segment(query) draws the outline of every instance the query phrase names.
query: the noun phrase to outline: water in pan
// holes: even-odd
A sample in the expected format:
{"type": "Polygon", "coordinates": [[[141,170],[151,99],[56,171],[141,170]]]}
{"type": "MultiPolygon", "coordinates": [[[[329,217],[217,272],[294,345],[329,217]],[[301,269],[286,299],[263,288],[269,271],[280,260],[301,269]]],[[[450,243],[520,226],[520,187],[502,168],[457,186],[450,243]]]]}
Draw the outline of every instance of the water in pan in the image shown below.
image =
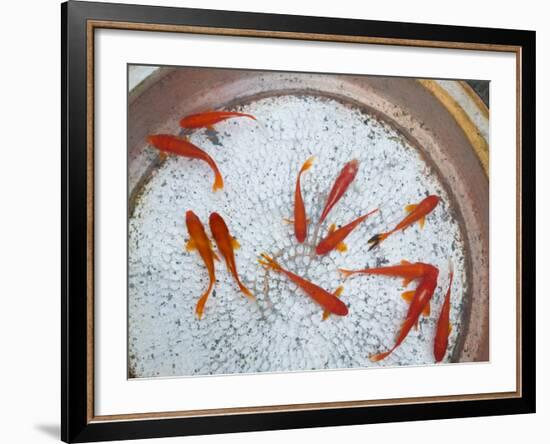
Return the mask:
{"type": "MultiPolygon", "coordinates": [[[[213,156],[225,178],[225,189],[212,193],[213,174],[205,163],[171,156],[154,172],[139,197],[129,223],[129,364],[132,377],[179,376],[429,364],[433,362],[433,341],[437,319],[448,283],[449,258],[455,267],[451,312],[452,329],[446,361],[452,356],[462,330],[462,318],[467,289],[463,239],[449,199],[436,174],[416,150],[389,125],[357,109],[326,98],[307,95],[285,95],[258,100],[239,109],[256,116],[260,124],[248,119],[234,119],[216,125],[216,134],[198,130],[190,139],[213,156]],[[321,308],[282,275],[266,274],[256,260],[261,251],[276,255],[281,265],[331,291],[343,283],[337,268],[360,268],[396,264],[403,260],[428,262],[440,268],[439,284],[432,301],[432,316],[421,319],[418,330],[412,330],[402,345],[390,357],[378,363],[370,362],[369,355],[391,348],[408,306],[399,295],[405,290],[400,279],[360,275],[346,281],[342,299],[350,307],[347,317],[332,316],[323,322],[321,308]],[[359,174],[342,200],[333,208],[321,232],[331,223],[342,225],[375,208],[381,208],[348,237],[349,252],[310,258],[308,245],[298,246],[291,227],[282,219],[292,217],[296,175],[304,160],[311,155],[317,156],[313,167],[302,176],[302,187],[307,213],[315,226],[329,190],[343,165],[354,157],[360,161],[359,174]],[[242,247],[235,254],[241,279],[257,296],[257,304],[242,296],[222,261],[216,264],[216,288],[207,302],[203,320],[196,319],[195,304],[209,282],[207,272],[197,252],[187,252],[184,247],[187,236],[184,215],[191,208],[208,227],[208,215],[215,210],[221,214],[242,247]],[[419,201],[430,193],[443,198],[421,230],[417,224],[389,238],[369,253],[367,240],[376,233],[392,228],[405,214],[403,206],[419,201]]],[[[306,244],[312,243],[312,228],[306,244]]]]}

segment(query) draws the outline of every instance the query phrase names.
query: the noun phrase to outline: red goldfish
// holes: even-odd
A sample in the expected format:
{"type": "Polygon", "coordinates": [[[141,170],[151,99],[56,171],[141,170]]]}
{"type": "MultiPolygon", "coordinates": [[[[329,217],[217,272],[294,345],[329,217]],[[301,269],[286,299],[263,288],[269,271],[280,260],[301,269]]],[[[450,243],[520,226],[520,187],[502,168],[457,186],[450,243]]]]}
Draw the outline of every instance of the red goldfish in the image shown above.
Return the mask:
{"type": "Polygon", "coordinates": [[[298,286],[309,296],[322,307],[329,312],[340,316],[344,316],[348,314],[348,308],[338,297],[315,284],[302,278],[299,276],[289,271],[284,269],[273,259],[266,254],[261,254],[262,260],[258,260],[260,264],[267,268],[286,275],[290,280],[298,286]]]}
{"type": "Polygon", "coordinates": [[[438,321],[436,329],[436,334],[434,344],[434,355],[436,362],[440,362],[444,358],[448,344],[448,340],[452,327],[449,319],[450,317],[450,298],[454,272],[451,267],[449,284],[448,288],[438,321]]]}
{"type": "Polygon", "coordinates": [[[378,211],[378,208],[360,217],[348,224],[336,230],[334,223],[329,229],[329,234],[316,246],[316,253],[319,255],[324,255],[336,248],[337,250],[342,252],[347,251],[347,246],[343,241],[355,228],[371,215],[378,211]]]}
{"type": "Polygon", "coordinates": [[[429,264],[429,268],[416,289],[411,299],[409,308],[405,319],[400,328],[395,344],[390,350],[370,356],[370,359],[375,362],[385,359],[389,355],[404,341],[412,327],[417,325],[421,314],[426,314],[426,309],[429,305],[432,297],[437,286],[437,281],[439,270],[429,264]]]}
{"type": "Polygon", "coordinates": [[[294,227],[296,239],[299,243],[303,243],[307,236],[307,221],[304,203],[301,192],[301,175],[312,166],[314,159],[313,155],[305,161],[298,174],[295,191],[294,221],[294,227]]]}
{"type": "Polygon", "coordinates": [[[344,166],[334,183],[332,188],[329,194],[319,221],[319,225],[321,225],[335,204],[340,200],[357,174],[359,165],[359,160],[353,159],[344,166]]]}
{"type": "Polygon", "coordinates": [[[160,150],[162,154],[171,153],[181,156],[194,159],[199,159],[205,161],[213,171],[215,175],[215,180],[213,186],[213,192],[223,188],[223,179],[215,162],[207,153],[187,140],[176,136],[164,134],[160,134],[158,135],[150,135],[147,139],[148,143],[160,150]]]}
{"type": "Polygon", "coordinates": [[[384,276],[399,277],[403,278],[403,286],[407,286],[411,281],[422,278],[425,275],[434,267],[431,265],[419,262],[415,263],[411,263],[405,260],[402,260],[400,265],[384,267],[363,269],[361,270],[353,270],[339,269],[346,279],[351,276],[357,274],[384,275],[384,276]]]}
{"type": "Polygon", "coordinates": [[[215,282],[215,277],[214,260],[220,260],[213,251],[211,242],[207,236],[203,225],[197,215],[191,211],[186,211],[186,224],[190,239],[187,243],[186,248],[189,251],[197,250],[203,260],[208,271],[210,281],[207,289],[201,296],[196,306],[196,313],[199,319],[202,318],[205,304],[215,282]]]}
{"type": "Polygon", "coordinates": [[[206,112],[200,113],[187,116],[181,119],[179,123],[181,128],[190,129],[207,128],[212,129],[214,124],[231,118],[246,117],[255,120],[257,120],[253,115],[236,112],[222,111],[208,111],[206,112]]]}
{"type": "Polygon", "coordinates": [[[377,234],[370,239],[367,243],[372,244],[368,251],[373,249],[389,236],[394,233],[400,230],[404,231],[407,228],[418,221],[420,223],[420,227],[423,228],[425,221],[425,217],[436,207],[439,202],[440,198],[434,195],[430,195],[423,200],[418,204],[407,205],[405,209],[409,214],[392,230],[388,232],[377,234]]]}
{"type": "Polygon", "coordinates": [[[255,299],[254,295],[242,284],[238,275],[234,254],[234,250],[240,247],[237,241],[230,234],[227,226],[223,218],[218,213],[214,212],[209,216],[209,223],[212,234],[218,249],[224,258],[228,269],[233,276],[241,292],[251,299],[255,299]]]}

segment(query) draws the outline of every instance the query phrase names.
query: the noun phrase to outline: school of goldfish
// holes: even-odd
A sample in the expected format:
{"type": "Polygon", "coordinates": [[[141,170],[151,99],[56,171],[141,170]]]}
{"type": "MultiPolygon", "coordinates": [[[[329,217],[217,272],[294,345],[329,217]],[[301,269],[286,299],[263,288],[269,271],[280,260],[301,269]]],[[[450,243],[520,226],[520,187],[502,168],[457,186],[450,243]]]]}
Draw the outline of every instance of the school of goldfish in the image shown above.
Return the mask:
{"type": "MultiPolygon", "coordinates": [[[[323,210],[312,232],[309,228],[311,221],[307,216],[301,185],[302,175],[313,166],[315,158],[310,156],[303,164],[298,172],[295,186],[293,219],[287,221],[293,225],[294,236],[299,244],[304,244],[309,236],[311,240],[312,255],[324,256],[334,251],[344,253],[349,249],[344,240],[371,216],[379,212],[378,208],[369,211],[339,228],[333,222],[328,228],[324,237],[318,241],[319,234],[332,209],[344,196],[358,174],[360,165],[358,160],[352,159],[343,166],[328,193],[323,210]]],[[[239,291],[248,299],[255,301],[255,296],[242,282],[237,269],[235,251],[241,246],[231,234],[226,222],[221,215],[215,212],[211,213],[208,221],[213,242],[209,237],[202,222],[191,209],[185,213],[185,222],[189,238],[186,245],[186,251],[197,251],[208,273],[209,281],[207,288],[199,298],[195,308],[198,319],[203,317],[208,299],[216,282],[216,263],[223,256],[227,270],[234,279],[239,291]]],[[[439,271],[435,266],[421,262],[411,263],[404,260],[399,264],[391,266],[356,270],[340,269],[344,280],[357,275],[377,276],[403,279],[403,286],[407,287],[412,281],[417,283],[415,290],[405,291],[401,296],[409,305],[407,313],[398,330],[394,345],[387,350],[370,356],[371,361],[375,362],[385,359],[406,339],[412,328],[417,328],[421,316],[431,316],[431,302],[437,287],[439,271]]],[[[347,316],[349,312],[348,307],[341,298],[344,291],[344,285],[330,291],[286,269],[267,253],[262,253],[258,261],[265,270],[281,274],[295,285],[322,309],[322,319],[327,320],[330,315],[347,316]]],[[[161,161],[170,155],[200,160],[206,163],[214,174],[213,192],[224,188],[224,180],[216,162],[207,152],[191,143],[187,138],[168,134],[149,135],[147,141],[149,145],[158,150],[161,161]]],[[[423,229],[427,217],[438,205],[440,198],[434,195],[429,195],[419,203],[405,205],[406,214],[396,226],[385,232],[376,234],[369,239],[370,251],[377,247],[390,236],[403,231],[416,223],[423,229]]],[[[442,361],[447,351],[449,337],[452,327],[450,320],[450,302],[454,268],[450,265],[448,289],[438,318],[433,350],[435,363],[442,361]]],[[[215,124],[232,118],[247,118],[257,121],[253,115],[226,111],[209,111],[183,117],[178,124],[186,132],[204,129],[212,130],[215,124]]]]}

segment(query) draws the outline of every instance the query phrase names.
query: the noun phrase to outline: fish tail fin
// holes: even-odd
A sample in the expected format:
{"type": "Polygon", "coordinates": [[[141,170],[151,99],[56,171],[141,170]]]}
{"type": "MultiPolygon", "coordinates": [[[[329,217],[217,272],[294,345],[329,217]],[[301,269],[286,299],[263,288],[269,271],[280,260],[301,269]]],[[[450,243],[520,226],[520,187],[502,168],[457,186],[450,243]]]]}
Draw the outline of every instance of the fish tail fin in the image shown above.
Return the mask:
{"type": "Polygon", "coordinates": [[[384,359],[388,356],[393,352],[393,349],[388,350],[388,351],[371,355],[369,358],[372,362],[378,362],[384,359]]]}
{"type": "Polygon", "coordinates": [[[276,271],[281,271],[282,269],[280,265],[272,258],[268,255],[264,253],[260,255],[262,259],[259,259],[258,262],[265,267],[268,268],[272,269],[276,271]]]}
{"type": "Polygon", "coordinates": [[[256,301],[256,298],[252,292],[240,282],[238,284],[241,291],[244,295],[253,301],[256,301]]]}
{"type": "Polygon", "coordinates": [[[368,244],[372,245],[370,246],[368,251],[370,251],[376,247],[377,246],[391,234],[389,233],[380,233],[375,235],[368,240],[368,244]]]}
{"type": "Polygon", "coordinates": [[[367,219],[370,216],[379,212],[379,209],[377,208],[367,213],[363,216],[362,215],[361,221],[363,221],[367,219]]]}
{"type": "Polygon", "coordinates": [[[211,281],[207,289],[201,296],[196,306],[195,311],[199,320],[201,320],[204,313],[204,310],[206,302],[209,296],[214,284],[214,281],[211,281]]]}
{"type": "Polygon", "coordinates": [[[206,300],[201,297],[198,302],[195,309],[196,314],[199,320],[201,320],[204,312],[204,307],[206,300]]]}
{"type": "Polygon", "coordinates": [[[257,118],[251,114],[239,112],[229,112],[227,113],[228,115],[224,118],[239,117],[244,117],[249,118],[253,120],[257,121],[257,118]]]}
{"type": "Polygon", "coordinates": [[[213,191],[215,192],[221,189],[223,189],[224,185],[223,177],[222,176],[220,172],[216,169],[215,174],[215,180],[213,186],[213,191]]]}
{"type": "Polygon", "coordinates": [[[314,162],[315,158],[315,156],[311,156],[305,161],[300,170],[299,174],[300,174],[310,169],[314,162]]]}
{"type": "Polygon", "coordinates": [[[351,276],[356,272],[352,270],[342,269],[338,269],[339,272],[341,272],[345,280],[351,276]]]}
{"type": "Polygon", "coordinates": [[[204,312],[204,308],[209,294],[209,292],[207,292],[203,294],[199,300],[196,305],[195,311],[199,320],[201,320],[203,316],[204,312]]]}

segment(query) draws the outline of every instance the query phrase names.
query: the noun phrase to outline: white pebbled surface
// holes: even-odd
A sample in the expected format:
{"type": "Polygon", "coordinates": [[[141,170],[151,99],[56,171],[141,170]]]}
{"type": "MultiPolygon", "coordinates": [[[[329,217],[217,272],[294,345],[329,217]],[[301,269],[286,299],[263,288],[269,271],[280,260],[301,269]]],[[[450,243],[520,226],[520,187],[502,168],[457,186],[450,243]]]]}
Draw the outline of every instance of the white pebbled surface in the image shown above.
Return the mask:
{"type": "MultiPolygon", "coordinates": [[[[172,156],[156,170],[139,198],[129,224],[129,366],[133,377],[179,376],[429,364],[433,363],[433,340],[436,322],[448,283],[448,260],[452,260],[455,269],[451,313],[453,328],[445,361],[449,359],[461,330],[461,317],[466,285],[463,240],[447,196],[434,172],[414,149],[391,127],[360,111],[331,99],[311,96],[280,96],[260,100],[238,109],[256,116],[261,125],[247,119],[234,119],[216,125],[217,133],[197,131],[190,140],[212,155],[225,178],[225,189],[212,193],[213,174],[205,163],[172,156]],[[433,299],[431,317],[422,319],[418,331],[412,331],[402,345],[384,361],[371,363],[368,356],[391,347],[408,305],[399,296],[404,290],[399,279],[359,275],[346,281],[342,299],[349,307],[349,315],[322,320],[322,309],[282,275],[270,273],[268,278],[256,259],[261,251],[277,256],[282,266],[332,291],[343,282],[337,268],[359,268],[397,264],[403,259],[430,263],[440,268],[439,284],[433,299]],[[313,167],[302,176],[302,190],[308,214],[315,225],[334,180],[345,163],[355,157],[361,162],[358,175],[343,199],[334,207],[322,231],[332,222],[342,225],[377,207],[381,212],[370,217],[348,237],[349,252],[310,259],[309,248],[296,244],[292,227],[282,220],[292,216],[296,173],[309,155],[317,156],[313,167]],[[197,213],[207,228],[209,212],[218,211],[242,246],[235,255],[243,282],[258,296],[255,304],[240,294],[223,261],[216,264],[217,284],[207,303],[203,319],[199,322],[194,313],[195,304],[208,283],[208,274],[197,252],[186,252],[184,246],[187,235],[183,214],[189,209],[197,213]],[[428,218],[424,229],[414,226],[385,240],[380,247],[368,253],[367,241],[373,234],[391,228],[405,216],[403,206],[420,201],[427,194],[438,194],[443,200],[428,218]]],[[[312,241],[312,228],[306,243],[312,241]]]]}

